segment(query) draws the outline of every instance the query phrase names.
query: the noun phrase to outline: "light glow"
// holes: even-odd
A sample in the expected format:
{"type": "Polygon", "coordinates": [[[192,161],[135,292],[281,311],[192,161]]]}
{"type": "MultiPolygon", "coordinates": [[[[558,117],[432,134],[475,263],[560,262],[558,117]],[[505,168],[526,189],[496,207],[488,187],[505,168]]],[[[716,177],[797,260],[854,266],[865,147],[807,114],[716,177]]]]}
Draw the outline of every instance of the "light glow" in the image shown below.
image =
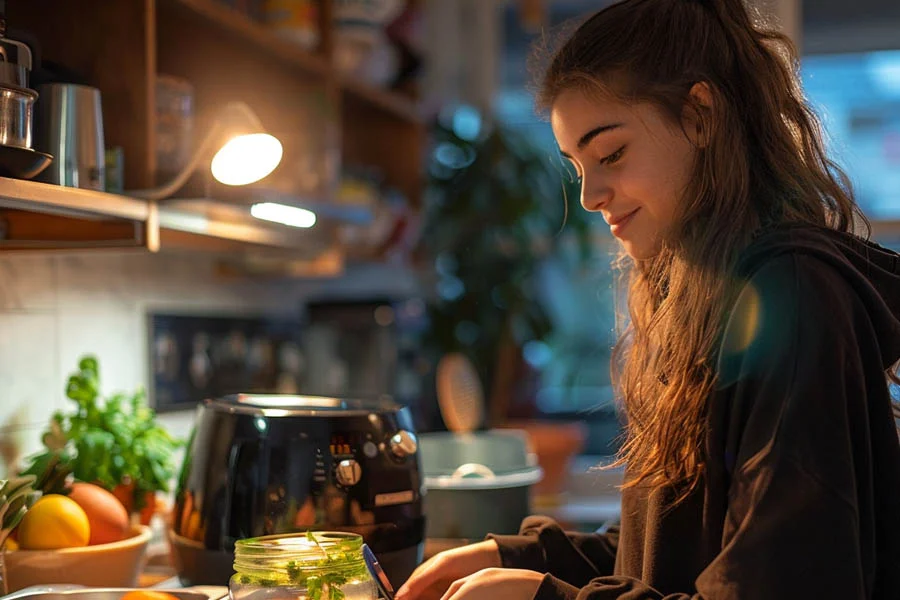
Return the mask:
{"type": "Polygon", "coordinates": [[[211,172],[216,180],[226,185],[235,186],[245,185],[256,182],[270,174],[280,163],[283,153],[282,145],[278,139],[268,134],[259,133],[236,136],[223,145],[213,158],[211,164],[211,172]]]}
{"type": "Polygon", "coordinates": [[[255,204],[251,206],[250,212],[253,217],[263,220],[274,222],[293,227],[304,228],[309,228],[315,225],[316,221],[316,214],[306,209],[270,202],[264,202],[255,204]]]}

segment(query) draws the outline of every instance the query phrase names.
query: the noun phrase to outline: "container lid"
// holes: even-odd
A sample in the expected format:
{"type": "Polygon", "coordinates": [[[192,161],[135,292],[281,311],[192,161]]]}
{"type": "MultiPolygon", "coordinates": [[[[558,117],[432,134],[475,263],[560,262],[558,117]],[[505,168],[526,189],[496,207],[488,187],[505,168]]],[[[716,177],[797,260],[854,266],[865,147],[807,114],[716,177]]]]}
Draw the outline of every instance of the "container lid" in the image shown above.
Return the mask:
{"type": "Polygon", "coordinates": [[[543,473],[533,454],[528,451],[527,439],[523,432],[504,430],[466,434],[442,433],[420,434],[419,445],[426,485],[430,489],[495,489],[533,485],[542,479],[543,473]]]}

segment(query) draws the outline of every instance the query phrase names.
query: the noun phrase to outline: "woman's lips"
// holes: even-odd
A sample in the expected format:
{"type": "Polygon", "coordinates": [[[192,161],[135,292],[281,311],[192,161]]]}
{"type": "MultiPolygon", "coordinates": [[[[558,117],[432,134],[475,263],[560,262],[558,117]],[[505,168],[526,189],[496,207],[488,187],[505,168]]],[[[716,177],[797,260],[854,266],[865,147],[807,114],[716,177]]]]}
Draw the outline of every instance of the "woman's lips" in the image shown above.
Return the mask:
{"type": "Polygon", "coordinates": [[[609,223],[610,225],[610,230],[613,235],[619,237],[624,229],[632,220],[634,216],[640,209],[638,208],[620,217],[614,219],[610,219],[609,223]]]}

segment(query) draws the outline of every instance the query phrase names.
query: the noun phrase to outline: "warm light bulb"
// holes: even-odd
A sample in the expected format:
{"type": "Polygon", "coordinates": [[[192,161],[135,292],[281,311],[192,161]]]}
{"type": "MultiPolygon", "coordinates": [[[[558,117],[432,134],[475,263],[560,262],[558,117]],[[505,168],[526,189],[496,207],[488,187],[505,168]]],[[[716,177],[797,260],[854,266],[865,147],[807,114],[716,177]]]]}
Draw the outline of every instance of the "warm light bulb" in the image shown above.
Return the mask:
{"type": "Polygon", "coordinates": [[[307,228],[312,227],[316,222],[316,217],[315,213],[306,209],[295,207],[277,203],[267,202],[263,203],[258,203],[251,206],[250,212],[253,217],[294,227],[307,228]]]}
{"type": "Polygon", "coordinates": [[[215,179],[223,184],[235,186],[246,185],[257,181],[267,176],[277,167],[281,160],[283,151],[282,146],[278,139],[268,134],[258,133],[237,136],[228,141],[215,155],[211,164],[211,171],[215,179]]]}

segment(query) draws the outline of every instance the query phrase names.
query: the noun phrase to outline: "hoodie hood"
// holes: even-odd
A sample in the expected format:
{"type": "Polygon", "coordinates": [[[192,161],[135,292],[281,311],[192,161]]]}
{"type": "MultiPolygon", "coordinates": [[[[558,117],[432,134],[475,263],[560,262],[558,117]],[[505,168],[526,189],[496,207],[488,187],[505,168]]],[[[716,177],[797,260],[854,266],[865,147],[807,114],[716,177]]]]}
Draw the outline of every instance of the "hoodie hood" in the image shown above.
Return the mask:
{"type": "Polygon", "coordinates": [[[783,254],[803,254],[811,256],[829,265],[842,275],[863,301],[878,338],[882,358],[883,368],[887,369],[900,359],[900,254],[857,236],[811,225],[784,225],[767,230],[759,235],[742,254],[737,269],[739,276],[749,279],[764,263],[783,254]]]}

